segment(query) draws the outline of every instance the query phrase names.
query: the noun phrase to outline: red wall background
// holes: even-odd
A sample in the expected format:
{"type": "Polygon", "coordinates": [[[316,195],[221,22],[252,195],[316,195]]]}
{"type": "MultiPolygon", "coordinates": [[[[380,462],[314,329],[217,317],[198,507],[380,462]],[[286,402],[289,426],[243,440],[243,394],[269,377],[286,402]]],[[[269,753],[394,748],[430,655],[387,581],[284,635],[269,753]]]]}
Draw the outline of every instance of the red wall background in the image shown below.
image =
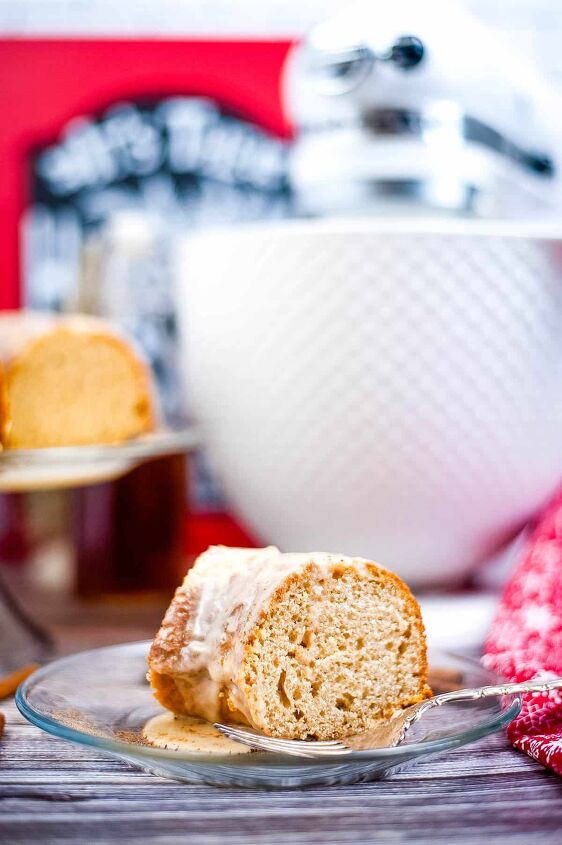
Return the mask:
{"type": "Polygon", "coordinates": [[[30,200],[29,156],[32,151],[55,142],[67,122],[76,116],[98,113],[117,100],[188,94],[208,96],[276,135],[288,136],[289,130],[282,113],[279,95],[280,72],[290,43],[286,41],[211,41],[100,39],[37,39],[0,39],[0,309],[18,307],[21,302],[21,267],[19,226],[21,215],[30,200]]]}

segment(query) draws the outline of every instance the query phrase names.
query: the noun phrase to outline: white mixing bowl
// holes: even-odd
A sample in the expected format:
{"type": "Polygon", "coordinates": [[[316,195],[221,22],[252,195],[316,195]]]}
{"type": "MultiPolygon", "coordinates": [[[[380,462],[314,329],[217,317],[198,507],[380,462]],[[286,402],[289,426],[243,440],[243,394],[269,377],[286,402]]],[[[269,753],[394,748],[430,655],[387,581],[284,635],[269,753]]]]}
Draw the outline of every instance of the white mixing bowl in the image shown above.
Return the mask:
{"type": "Polygon", "coordinates": [[[178,305],[185,350],[187,386],[194,414],[202,427],[212,465],[233,507],[257,536],[286,550],[330,550],[376,558],[417,586],[456,582],[502,546],[549,496],[562,474],[562,227],[481,222],[374,220],[298,221],[211,231],[183,241],[180,247],[178,305]]]}

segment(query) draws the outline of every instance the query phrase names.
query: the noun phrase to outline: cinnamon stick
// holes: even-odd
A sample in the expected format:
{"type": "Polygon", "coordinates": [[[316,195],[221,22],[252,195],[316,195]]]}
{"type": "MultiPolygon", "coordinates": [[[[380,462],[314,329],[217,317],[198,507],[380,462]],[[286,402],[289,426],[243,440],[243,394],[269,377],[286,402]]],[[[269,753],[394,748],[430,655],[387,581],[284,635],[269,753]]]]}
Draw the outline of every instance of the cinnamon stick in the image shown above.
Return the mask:
{"type": "Polygon", "coordinates": [[[8,697],[14,694],[19,684],[23,681],[39,667],[39,664],[35,663],[30,663],[5,676],[0,678],[0,700],[8,697]]]}

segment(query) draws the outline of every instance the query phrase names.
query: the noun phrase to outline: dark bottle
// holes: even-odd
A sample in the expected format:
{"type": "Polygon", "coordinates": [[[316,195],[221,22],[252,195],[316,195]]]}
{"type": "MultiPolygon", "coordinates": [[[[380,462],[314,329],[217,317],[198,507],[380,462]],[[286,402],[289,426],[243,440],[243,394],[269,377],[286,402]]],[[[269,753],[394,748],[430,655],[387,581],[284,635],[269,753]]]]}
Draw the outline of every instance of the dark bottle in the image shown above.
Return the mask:
{"type": "Polygon", "coordinates": [[[186,456],[175,456],[152,461],[137,468],[119,480],[72,491],[72,529],[76,558],[76,584],[78,593],[83,596],[146,591],[169,591],[176,587],[185,573],[187,566],[185,559],[187,515],[186,456]]]}
{"type": "MultiPolygon", "coordinates": [[[[184,529],[187,511],[187,463],[184,455],[158,459],[142,465],[116,481],[73,491],[72,533],[75,545],[78,592],[82,595],[160,590],[169,590],[177,585],[186,568],[184,557],[184,529]]],[[[101,230],[88,237],[83,246],[80,278],[74,300],[67,304],[71,308],[101,315],[116,322],[142,349],[154,373],[162,421],[179,418],[183,410],[182,394],[178,372],[173,299],[171,290],[170,245],[165,225],[159,217],[141,211],[121,210],[109,214],[101,230]]]]}

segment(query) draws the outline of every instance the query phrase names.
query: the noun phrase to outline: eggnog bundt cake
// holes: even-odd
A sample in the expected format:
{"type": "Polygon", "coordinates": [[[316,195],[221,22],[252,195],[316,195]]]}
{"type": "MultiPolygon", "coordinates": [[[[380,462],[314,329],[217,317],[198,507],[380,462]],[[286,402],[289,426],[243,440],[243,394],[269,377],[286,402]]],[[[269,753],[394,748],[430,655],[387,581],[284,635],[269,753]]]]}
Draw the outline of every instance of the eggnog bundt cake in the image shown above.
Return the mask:
{"type": "Polygon", "coordinates": [[[120,442],[153,429],[153,403],[150,376],[147,368],[131,344],[102,319],[81,315],[56,315],[34,312],[2,312],[0,316],[0,397],[1,419],[0,435],[3,446],[9,448],[31,448],[120,442]]]}
{"type": "Polygon", "coordinates": [[[158,701],[176,714],[201,716],[211,721],[232,721],[252,726],[268,735],[296,738],[339,738],[366,730],[398,710],[429,696],[425,635],[419,607],[406,585],[394,574],[375,563],[363,559],[323,553],[281,554],[277,548],[241,549],[216,546],[201,555],[178,588],[149,653],[149,677],[158,701]]]}

